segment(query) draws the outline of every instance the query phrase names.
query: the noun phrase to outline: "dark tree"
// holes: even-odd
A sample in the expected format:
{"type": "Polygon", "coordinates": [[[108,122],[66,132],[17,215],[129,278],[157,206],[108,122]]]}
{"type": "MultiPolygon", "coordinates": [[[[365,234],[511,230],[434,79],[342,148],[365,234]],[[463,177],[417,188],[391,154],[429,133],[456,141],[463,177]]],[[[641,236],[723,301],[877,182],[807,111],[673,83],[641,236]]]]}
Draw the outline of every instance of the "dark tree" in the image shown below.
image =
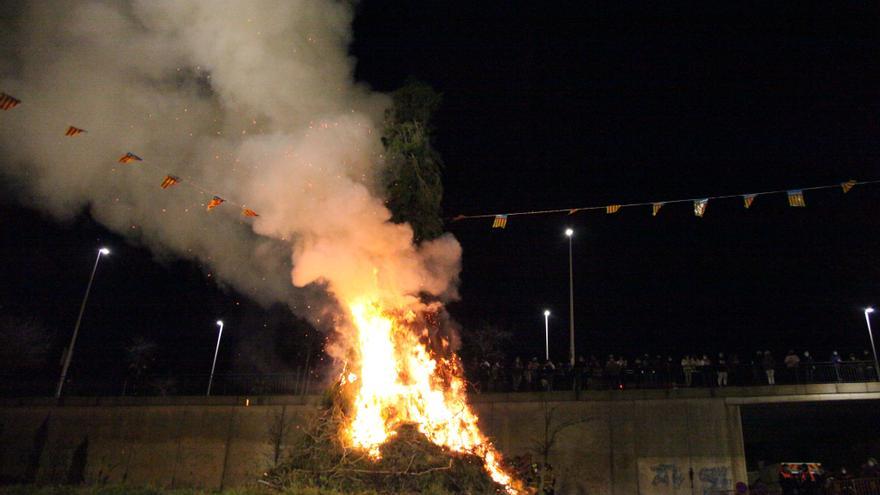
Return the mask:
{"type": "Polygon", "coordinates": [[[415,243],[438,237],[442,233],[441,204],[443,194],[442,179],[442,161],[440,155],[433,147],[431,141],[433,130],[431,120],[441,101],[441,96],[427,84],[410,79],[405,85],[392,93],[393,107],[386,111],[383,141],[386,152],[387,166],[382,177],[382,181],[386,194],[386,203],[392,214],[392,221],[399,223],[407,222],[413,227],[415,243]]]}
{"type": "Polygon", "coordinates": [[[476,326],[466,326],[461,329],[462,347],[461,353],[463,358],[468,362],[485,359],[492,362],[505,360],[505,349],[512,335],[510,331],[496,324],[487,322],[483,322],[476,326]]]}

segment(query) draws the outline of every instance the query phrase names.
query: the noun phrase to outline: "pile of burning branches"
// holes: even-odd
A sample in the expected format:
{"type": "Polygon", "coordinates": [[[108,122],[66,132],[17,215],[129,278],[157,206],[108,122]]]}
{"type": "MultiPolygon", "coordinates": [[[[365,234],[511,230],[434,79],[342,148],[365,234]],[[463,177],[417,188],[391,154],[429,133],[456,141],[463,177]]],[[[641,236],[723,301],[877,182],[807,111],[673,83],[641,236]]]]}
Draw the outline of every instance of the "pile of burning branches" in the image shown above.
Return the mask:
{"type": "Polygon", "coordinates": [[[450,493],[487,494],[503,493],[503,488],[492,480],[483,468],[483,460],[476,456],[451,452],[428,441],[417,429],[415,425],[407,425],[399,428],[395,436],[381,447],[379,460],[373,459],[365,451],[347,446],[341,431],[348,420],[341,394],[331,392],[320,411],[307,423],[285,459],[275,468],[266,474],[260,483],[281,490],[297,487],[310,487],[346,492],[370,491],[406,494],[422,493],[445,494],[450,493]]]}

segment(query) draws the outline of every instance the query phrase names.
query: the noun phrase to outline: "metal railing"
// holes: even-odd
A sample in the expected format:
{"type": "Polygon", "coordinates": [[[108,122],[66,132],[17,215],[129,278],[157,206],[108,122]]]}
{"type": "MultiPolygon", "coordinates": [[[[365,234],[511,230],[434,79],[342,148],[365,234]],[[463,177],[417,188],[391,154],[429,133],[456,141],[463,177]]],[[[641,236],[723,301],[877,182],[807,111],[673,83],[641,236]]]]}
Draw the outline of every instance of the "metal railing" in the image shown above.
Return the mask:
{"type": "Polygon", "coordinates": [[[832,480],[825,492],[828,495],[880,495],[880,478],[858,478],[860,479],[842,480],[832,480]]]}
{"type": "MultiPolygon", "coordinates": [[[[824,484],[819,481],[813,490],[800,493],[810,493],[818,495],[880,495],[880,478],[857,478],[859,479],[841,480],[833,479],[824,484]]],[[[771,486],[762,486],[749,489],[744,492],[740,492],[733,490],[711,491],[710,495],[784,495],[783,491],[779,485],[775,484],[771,486]]]]}
{"type": "MultiPolygon", "coordinates": [[[[529,371],[511,368],[495,369],[487,373],[467,369],[470,392],[513,392],[581,390],[688,388],[684,372],[679,365],[659,368],[624,369],[610,374],[604,369],[565,369],[529,371]]],[[[65,396],[130,396],[203,395],[207,392],[208,374],[181,374],[132,377],[116,376],[93,379],[83,379],[74,375],[65,385],[65,396]]],[[[305,371],[301,369],[292,372],[264,374],[215,374],[211,395],[289,395],[320,394],[327,385],[326,373],[318,370],[305,371]]],[[[775,385],[796,384],[846,383],[876,381],[873,363],[862,361],[849,361],[841,363],[816,363],[794,369],[775,368],[775,385]]],[[[50,396],[55,382],[47,377],[30,377],[26,375],[0,375],[0,396],[50,396]]],[[[749,365],[728,367],[727,386],[747,386],[768,385],[767,376],[763,368],[749,365]]],[[[697,369],[692,372],[690,388],[719,388],[717,372],[711,368],[697,369]]]]}
{"type": "MultiPolygon", "coordinates": [[[[715,388],[721,386],[756,386],[769,384],[768,374],[762,365],[743,364],[726,367],[726,385],[720,385],[718,369],[711,367],[695,367],[690,373],[690,381],[683,367],[676,363],[665,363],[659,366],[631,367],[622,369],[594,368],[572,370],[566,367],[549,370],[541,368],[534,370],[508,368],[484,370],[467,370],[476,391],[503,392],[582,389],[591,390],[643,388],[715,388]]],[[[872,361],[847,361],[839,363],[823,362],[790,368],[774,367],[775,385],[798,384],[851,383],[877,381],[872,361]]]]}

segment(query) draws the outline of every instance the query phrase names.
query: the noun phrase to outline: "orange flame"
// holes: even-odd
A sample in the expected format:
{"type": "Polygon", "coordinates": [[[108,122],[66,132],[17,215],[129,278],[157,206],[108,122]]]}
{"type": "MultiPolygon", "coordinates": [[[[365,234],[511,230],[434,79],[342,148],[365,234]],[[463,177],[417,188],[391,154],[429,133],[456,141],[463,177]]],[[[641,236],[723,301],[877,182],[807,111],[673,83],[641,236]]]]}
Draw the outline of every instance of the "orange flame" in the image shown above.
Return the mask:
{"type": "Polygon", "coordinates": [[[412,423],[432,442],[453,452],[474,454],[483,459],[484,466],[491,478],[510,494],[520,493],[519,484],[501,467],[501,455],[481,432],[477,424],[478,419],[467,404],[465,388],[457,358],[435,358],[405,324],[415,321],[415,315],[411,310],[398,321],[391,317],[374,301],[367,299],[350,303],[352,319],[357,329],[356,349],[359,361],[346,378],[357,387],[353,416],[346,432],[353,446],[366,449],[371,457],[379,459],[379,447],[396,433],[396,428],[405,423],[412,423]]]}

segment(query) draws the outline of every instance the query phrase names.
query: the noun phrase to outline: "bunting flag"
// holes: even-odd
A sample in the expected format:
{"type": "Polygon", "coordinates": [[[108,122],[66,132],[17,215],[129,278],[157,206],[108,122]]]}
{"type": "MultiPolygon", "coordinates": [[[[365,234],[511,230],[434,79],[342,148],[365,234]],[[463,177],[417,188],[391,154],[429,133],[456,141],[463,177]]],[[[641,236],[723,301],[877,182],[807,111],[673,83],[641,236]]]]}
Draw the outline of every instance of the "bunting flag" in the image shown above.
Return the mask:
{"type": "Polygon", "coordinates": [[[586,206],[537,210],[514,211],[506,214],[486,213],[466,215],[460,214],[452,218],[452,221],[475,219],[494,218],[497,224],[492,226],[496,228],[503,228],[507,224],[500,219],[513,215],[522,216],[528,216],[554,214],[566,214],[570,215],[582,212],[603,211],[607,214],[617,213],[621,208],[630,207],[639,207],[651,205],[652,210],[652,216],[657,216],[659,212],[665,205],[684,204],[693,204],[695,216],[700,217],[704,216],[708,201],[713,200],[723,200],[736,198],[741,201],[746,209],[750,209],[754,204],[755,199],[759,196],[786,194],[789,198],[791,206],[805,207],[804,192],[841,188],[845,194],[855,186],[872,185],[880,185],[880,179],[870,180],[851,180],[843,182],[805,187],[797,189],[786,189],[768,190],[751,193],[724,194],[704,197],[700,199],[674,199],[663,201],[644,201],[618,204],[586,206]]]}
{"type": "Polygon", "coordinates": [[[118,162],[121,163],[125,164],[130,163],[136,161],[142,161],[142,159],[136,155],[130,152],[127,152],[126,154],[119,158],[118,162]]]}
{"type": "Polygon", "coordinates": [[[652,216],[657,216],[658,213],[663,206],[665,204],[661,202],[657,202],[652,204],[652,216]]]}
{"type": "Polygon", "coordinates": [[[507,220],[507,215],[496,215],[494,218],[493,225],[492,223],[492,228],[499,228],[503,229],[506,228],[507,220]]]}
{"type": "Polygon", "coordinates": [[[242,209],[242,215],[246,217],[256,217],[260,216],[253,210],[245,207],[243,208],[242,209]]]}
{"type": "Polygon", "coordinates": [[[704,199],[694,200],[693,205],[694,203],[694,212],[695,216],[699,217],[703,217],[707,206],[708,198],[704,199]]]}
{"type": "Polygon", "coordinates": [[[207,211],[210,211],[225,202],[225,200],[215,195],[210,201],[207,205],[207,211]]]}
{"type": "Polygon", "coordinates": [[[170,175],[166,175],[161,184],[161,189],[166,189],[179,183],[180,179],[177,177],[170,175]]]}
{"type": "Polygon", "coordinates": [[[5,93],[0,93],[0,109],[5,110],[3,111],[9,110],[17,106],[21,103],[21,100],[15,98],[5,93]]]}
{"type": "Polygon", "coordinates": [[[74,136],[78,135],[82,133],[87,133],[87,131],[83,129],[72,126],[69,126],[65,134],[65,136],[74,136]]]}
{"type": "Polygon", "coordinates": [[[789,205],[792,207],[805,207],[805,202],[802,190],[791,190],[787,192],[789,205]]]}

